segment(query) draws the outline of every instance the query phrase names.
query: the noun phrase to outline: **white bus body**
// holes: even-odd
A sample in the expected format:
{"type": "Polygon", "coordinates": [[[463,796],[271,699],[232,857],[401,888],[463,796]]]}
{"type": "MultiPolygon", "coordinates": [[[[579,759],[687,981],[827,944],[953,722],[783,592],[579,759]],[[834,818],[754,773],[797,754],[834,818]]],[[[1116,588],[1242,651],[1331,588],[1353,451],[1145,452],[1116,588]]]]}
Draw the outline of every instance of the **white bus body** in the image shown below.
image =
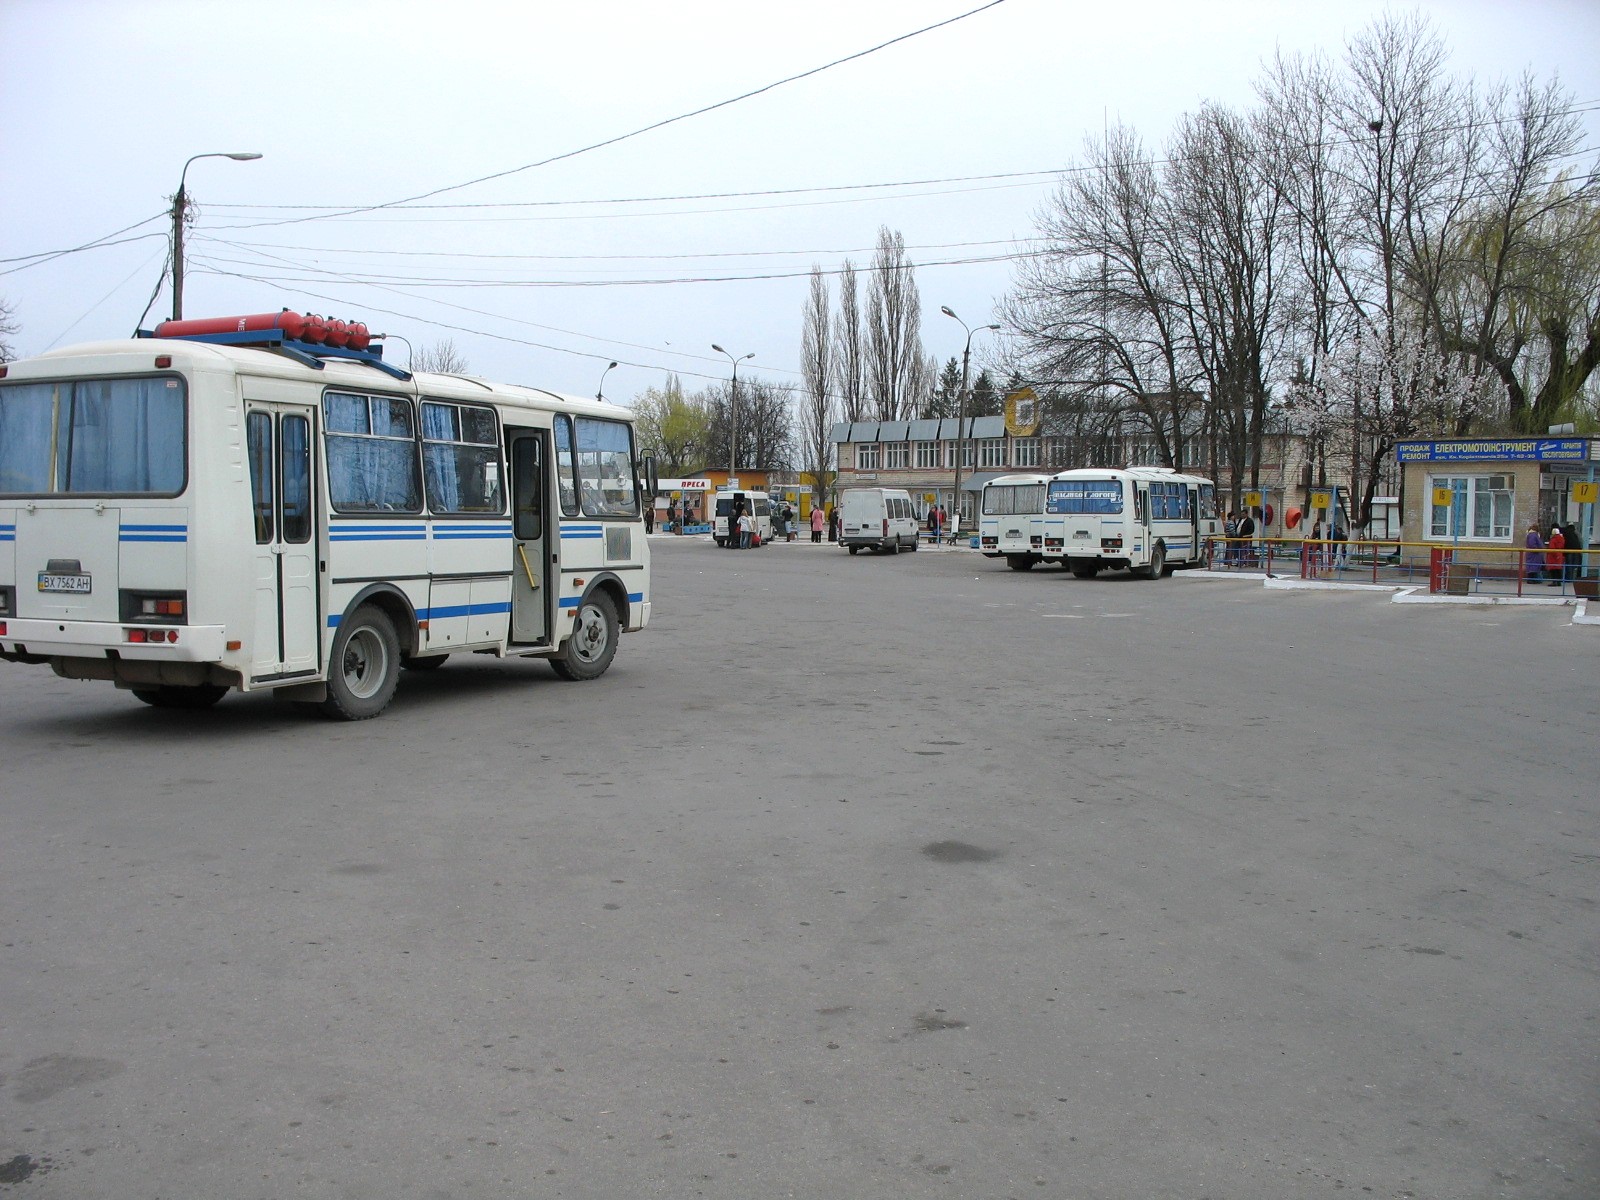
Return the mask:
{"type": "Polygon", "coordinates": [[[1051,477],[1046,489],[1044,555],[1047,560],[1059,560],[1079,578],[1091,577],[1100,570],[1125,568],[1155,579],[1177,567],[1204,565],[1208,540],[1222,536],[1212,480],[1159,467],[1137,467],[1121,470],[1084,468],[1061,472],[1051,477]]]}
{"type": "Polygon", "coordinates": [[[297,341],[269,348],[143,336],[70,348],[0,367],[0,659],[50,666],[63,677],[107,680],[160,707],[206,707],[229,690],[273,690],[348,720],[376,715],[393,695],[399,667],[434,668],[453,652],[546,658],[567,679],[595,678],[609,666],[621,632],[643,629],[650,617],[650,563],[642,521],[631,414],[618,406],[468,378],[399,372],[372,353],[323,357],[297,341]]]}
{"type": "MultiPolygon", "coordinates": [[[[730,543],[728,523],[736,498],[743,497],[747,511],[751,513],[755,524],[754,532],[762,545],[768,544],[773,538],[772,503],[768,493],[742,489],[722,489],[714,494],[714,510],[712,518],[712,532],[716,545],[727,547],[730,543]]],[[[736,548],[737,528],[733,542],[736,548]]]]}
{"type": "Polygon", "coordinates": [[[921,536],[910,493],[900,489],[876,488],[851,488],[839,493],[839,542],[853,555],[863,548],[899,553],[901,549],[917,550],[921,536]]]}
{"type": "Polygon", "coordinates": [[[987,557],[1004,557],[1013,570],[1027,570],[1043,559],[1044,525],[1044,502],[1049,475],[1015,474],[994,478],[984,485],[981,498],[979,522],[979,544],[981,552],[987,557]]]}

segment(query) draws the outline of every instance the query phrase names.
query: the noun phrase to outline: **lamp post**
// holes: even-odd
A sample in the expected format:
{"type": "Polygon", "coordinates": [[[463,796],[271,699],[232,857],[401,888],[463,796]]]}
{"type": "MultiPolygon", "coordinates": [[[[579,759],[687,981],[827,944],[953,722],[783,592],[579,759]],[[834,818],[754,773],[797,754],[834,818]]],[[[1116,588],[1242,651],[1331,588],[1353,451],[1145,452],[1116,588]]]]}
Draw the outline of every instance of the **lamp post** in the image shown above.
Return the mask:
{"type": "Polygon", "coordinates": [[[957,445],[953,492],[954,515],[958,528],[961,511],[960,488],[965,436],[965,426],[969,397],[969,363],[971,339],[976,332],[987,330],[1000,330],[998,323],[971,328],[948,306],[941,306],[940,313],[958,321],[967,332],[962,359],[962,373],[961,394],[959,400],[957,445]]]}
{"type": "Polygon", "coordinates": [[[180,186],[173,198],[172,211],[173,233],[172,260],[172,287],[173,291],[172,320],[182,319],[183,275],[183,230],[188,200],[185,188],[187,168],[199,158],[223,157],[239,161],[247,161],[259,159],[263,156],[256,152],[211,152],[192,156],[185,163],[180,178],[180,186]]]}
{"type": "Polygon", "coordinates": [[[738,414],[737,370],[739,362],[755,358],[754,351],[738,358],[718,345],[713,343],[712,349],[728,357],[732,365],[732,386],[730,406],[730,437],[728,485],[731,489],[736,469],[737,422],[738,414]]]}
{"type": "Polygon", "coordinates": [[[608,365],[602,372],[597,390],[596,400],[604,401],[603,388],[604,380],[608,372],[619,365],[617,361],[612,361],[608,365]]]}

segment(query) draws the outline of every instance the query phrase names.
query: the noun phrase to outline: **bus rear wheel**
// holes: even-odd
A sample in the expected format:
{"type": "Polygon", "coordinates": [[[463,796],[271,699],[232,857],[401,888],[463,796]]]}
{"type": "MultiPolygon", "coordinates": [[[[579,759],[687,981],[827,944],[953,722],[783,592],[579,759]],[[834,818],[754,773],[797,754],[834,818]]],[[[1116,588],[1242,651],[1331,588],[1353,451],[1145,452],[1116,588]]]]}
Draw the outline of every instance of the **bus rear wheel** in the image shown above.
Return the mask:
{"type": "Polygon", "coordinates": [[[1030,554],[1007,554],[1006,558],[1008,566],[1015,571],[1026,571],[1031,570],[1037,560],[1030,554]]]}
{"type": "Polygon", "coordinates": [[[366,604],[341,623],[333,644],[326,698],[319,707],[325,715],[338,719],[354,721],[376,717],[390,703],[398,682],[400,658],[398,638],[391,619],[378,608],[366,604]]]}
{"type": "Polygon", "coordinates": [[[1154,579],[1162,579],[1165,573],[1165,545],[1158,543],[1152,550],[1150,561],[1144,573],[1147,578],[1154,579]]]}
{"type": "Polygon", "coordinates": [[[1098,572],[1095,566],[1087,564],[1070,564],[1070,570],[1074,577],[1078,579],[1093,579],[1098,572]]]}
{"type": "Polygon", "coordinates": [[[577,614],[575,628],[560,656],[550,659],[552,667],[559,676],[570,681],[585,681],[597,678],[607,670],[616,653],[619,630],[619,624],[614,602],[605,592],[595,591],[583,600],[577,614]]]}
{"type": "Polygon", "coordinates": [[[218,685],[177,686],[172,684],[149,689],[133,689],[133,695],[141,701],[154,707],[171,709],[198,710],[209,708],[219,702],[229,689],[218,685]]]}

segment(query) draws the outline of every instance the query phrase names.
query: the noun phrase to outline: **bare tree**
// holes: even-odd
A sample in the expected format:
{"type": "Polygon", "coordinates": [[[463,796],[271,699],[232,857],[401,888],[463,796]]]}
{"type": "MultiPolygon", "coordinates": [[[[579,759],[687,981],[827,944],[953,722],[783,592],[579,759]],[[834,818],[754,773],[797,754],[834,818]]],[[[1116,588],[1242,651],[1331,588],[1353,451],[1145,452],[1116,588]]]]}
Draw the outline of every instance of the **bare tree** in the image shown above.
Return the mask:
{"type": "Polygon", "coordinates": [[[920,299],[914,277],[914,267],[906,256],[903,234],[880,226],[869,286],[866,352],[866,378],[878,420],[906,420],[917,412],[926,359],[920,336],[920,299]]]}
{"type": "Polygon", "coordinates": [[[467,359],[459,352],[451,339],[445,338],[423,347],[414,354],[412,365],[412,370],[445,374],[464,374],[469,370],[467,359]]]}
{"type": "Polygon", "coordinates": [[[20,330],[20,324],[16,319],[14,305],[0,298],[0,362],[10,362],[16,357],[14,345],[11,340],[20,330]]]}
{"type": "Polygon", "coordinates": [[[839,307],[832,333],[833,342],[832,367],[833,386],[845,421],[858,422],[867,419],[866,403],[866,353],[862,321],[859,306],[857,273],[851,261],[845,259],[839,281],[839,307]]]}
{"type": "Polygon", "coordinates": [[[811,272],[809,297],[802,333],[802,450],[819,499],[826,494],[828,479],[834,448],[830,438],[835,406],[830,384],[833,374],[833,341],[830,324],[830,304],[827,283],[819,265],[811,272]]]}

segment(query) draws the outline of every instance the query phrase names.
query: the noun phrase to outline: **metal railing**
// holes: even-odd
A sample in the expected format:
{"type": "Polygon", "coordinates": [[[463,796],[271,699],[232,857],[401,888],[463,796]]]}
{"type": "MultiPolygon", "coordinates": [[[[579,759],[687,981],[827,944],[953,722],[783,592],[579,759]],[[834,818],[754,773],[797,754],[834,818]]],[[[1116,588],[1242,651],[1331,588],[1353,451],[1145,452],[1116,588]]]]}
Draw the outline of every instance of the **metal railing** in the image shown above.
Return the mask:
{"type": "Polygon", "coordinates": [[[1215,539],[1208,544],[1207,570],[1328,581],[1361,582],[1394,587],[1423,586],[1437,594],[1533,597],[1595,598],[1600,584],[1600,549],[1533,550],[1520,547],[1488,547],[1476,544],[1468,548],[1392,540],[1306,540],[1275,538],[1215,539]]]}

